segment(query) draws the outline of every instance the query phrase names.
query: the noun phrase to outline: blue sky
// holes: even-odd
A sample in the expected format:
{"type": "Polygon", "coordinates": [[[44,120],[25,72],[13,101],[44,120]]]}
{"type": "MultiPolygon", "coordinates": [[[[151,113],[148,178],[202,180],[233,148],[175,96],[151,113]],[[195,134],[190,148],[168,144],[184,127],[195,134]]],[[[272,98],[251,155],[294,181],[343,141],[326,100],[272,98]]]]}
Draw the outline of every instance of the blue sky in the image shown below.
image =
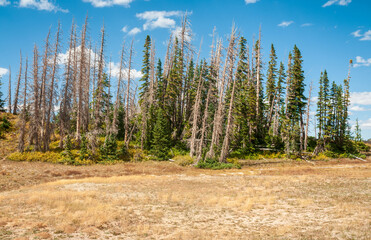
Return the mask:
{"type": "MultiPolygon", "coordinates": [[[[123,41],[129,42],[134,37],[135,52],[134,61],[134,68],[140,70],[143,45],[145,37],[148,33],[155,40],[157,56],[162,58],[165,54],[165,45],[170,33],[179,27],[182,14],[188,11],[193,33],[192,42],[196,49],[203,38],[202,57],[208,58],[211,35],[215,25],[219,37],[225,37],[229,32],[234,21],[239,31],[251,44],[261,25],[262,35],[263,59],[267,64],[271,42],[275,45],[279,60],[286,63],[288,54],[295,44],[301,49],[304,60],[304,67],[307,86],[311,81],[315,82],[313,96],[317,95],[320,72],[327,69],[331,81],[342,82],[347,75],[349,59],[353,59],[354,64],[351,70],[351,90],[352,94],[351,125],[358,118],[362,128],[362,134],[365,139],[371,138],[371,1],[367,0],[233,0],[226,1],[216,0],[76,0],[0,0],[0,73],[3,77],[3,82],[7,82],[7,68],[11,64],[13,77],[17,75],[19,60],[19,52],[22,48],[23,54],[32,57],[32,50],[35,42],[41,49],[45,36],[51,26],[54,31],[59,20],[62,24],[63,34],[63,52],[66,52],[72,18],[81,27],[88,12],[89,18],[89,33],[95,45],[99,40],[100,28],[105,24],[107,34],[106,53],[107,61],[111,55],[113,63],[119,63],[119,53],[123,41]]],[[[7,86],[3,85],[2,90],[7,97],[7,86]]]]}

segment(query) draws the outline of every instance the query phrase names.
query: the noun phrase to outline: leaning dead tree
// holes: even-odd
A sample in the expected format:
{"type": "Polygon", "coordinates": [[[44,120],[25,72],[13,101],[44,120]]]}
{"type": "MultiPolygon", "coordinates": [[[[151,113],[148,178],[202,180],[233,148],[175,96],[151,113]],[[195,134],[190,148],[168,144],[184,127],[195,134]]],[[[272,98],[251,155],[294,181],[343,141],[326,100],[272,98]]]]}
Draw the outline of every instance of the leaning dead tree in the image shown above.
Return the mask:
{"type": "Polygon", "coordinates": [[[223,127],[222,123],[224,114],[224,100],[226,89],[227,82],[232,79],[227,79],[227,73],[230,77],[233,71],[233,67],[234,61],[230,61],[235,58],[235,48],[237,36],[236,35],[236,30],[233,25],[230,36],[229,43],[227,50],[227,54],[225,60],[224,67],[221,79],[220,85],[218,86],[219,90],[219,94],[217,110],[214,117],[214,123],[211,142],[210,148],[206,155],[206,156],[210,158],[214,158],[215,154],[216,148],[220,141],[220,137],[222,133],[223,127]]]}
{"type": "Polygon", "coordinates": [[[18,102],[19,95],[20,85],[22,74],[22,54],[20,51],[20,62],[19,73],[16,87],[14,99],[13,110],[13,114],[17,114],[18,102]]]}

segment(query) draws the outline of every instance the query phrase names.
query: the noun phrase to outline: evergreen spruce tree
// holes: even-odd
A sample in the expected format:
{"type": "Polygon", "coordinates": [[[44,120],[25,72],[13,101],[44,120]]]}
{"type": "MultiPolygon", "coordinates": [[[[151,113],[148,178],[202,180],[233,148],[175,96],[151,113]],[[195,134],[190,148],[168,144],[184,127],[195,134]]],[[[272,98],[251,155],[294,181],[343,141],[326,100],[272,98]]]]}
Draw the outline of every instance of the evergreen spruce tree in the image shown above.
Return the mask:
{"type": "Polygon", "coordinates": [[[150,82],[149,78],[150,76],[150,55],[151,43],[151,39],[149,35],[147,35],[144,46],[143,54],[144,52],[142,63],[142,70],[141,70],[143,77],[140,79],[141,85],[139,89],[140,93],[139,94],[139,103],[141,104],[146,96],[147,92],[148,93],[150,82]]]}
{"type": "Polygon", "coordinates": [[[276,88],[277,66],[277,58],[274,46],[272,43],[271,47],[270,60],[268,66],[266,92],[266,97],[268,116],[268,121],[271,121],[272,119],[273,112],[275,99],[276,93],[276,88]]]}
{"type": "Polygon", "coordinates": [[[155,155],[159,160],[167,160],[168,158],[168,152],[170,148],[171,140],[171,136],[170,132],[169,123],[166,116],[161,108],[160,107],[157,111],[156,118],[156,123],[154,127],[153,134],[153,140],[152,144],[151,153],[155,155]]]}
{"type": "Polygon", "coordinates": [[[361,142],[362,140],[361,131],[361,127],[360,129],[358,118],[356,120],[355,130],[355,134],[354,141],[357,142],[361,142]]]}

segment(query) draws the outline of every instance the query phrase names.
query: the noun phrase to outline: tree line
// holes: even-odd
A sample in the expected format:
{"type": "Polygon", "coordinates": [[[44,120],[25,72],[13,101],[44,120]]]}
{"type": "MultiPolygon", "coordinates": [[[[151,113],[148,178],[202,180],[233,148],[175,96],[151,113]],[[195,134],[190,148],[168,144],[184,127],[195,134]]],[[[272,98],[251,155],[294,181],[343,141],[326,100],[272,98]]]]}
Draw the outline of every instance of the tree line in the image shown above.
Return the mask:
{"type": "Polygon", "coordinates": [[[61,27],[59,23],[53,40],[49,29],[42,50],[35,44],[32,59],[24,59],[21,52],[19,69],[13,94],[11,85],[13,81],[9,70],[9,92],[7,111],[19,115],[19,151],[49,151],[52,139],[59,139],[59,149],[71,148],[72,139],[76,148],[83,148],[87,159],[108,151],[108,147],[117,148],[117,141],[123,141],[124,151],[132,147],[140,148],[158,159],[167,159],[171,147],[185,148],[196,162],[212,158],[224,163],[231,152],[246,154],[265,149],[284,152],[289,157],[297,157],[310,150],[316,154],[335,147],[340,151],[352,151],[348,148],[351,137],[348,119],[350,73],[342,84],[330,83],[326,71],[320,74],[316,119],[316,137],[308,137],[310,113],[312,86],[306,97],[302,54],[296,44],[284,62],[279,62],[274,45],[270,49],[269,62],[263,62],[260,29],[258,38],[251,47],[234,26],[226,39],[219,38],[214,31],[208,59],[201,59],[200,54],[191,43],[191,31],[188,16],[184,15],[180,33],[169,37],[164,59],[156,55],[155,41],[148,35],[145,40],[141,70],[142,76],[138,83],[133,76],[133,41],[128,45],[122,44],[118,77],[112,76],[112,69],[106,61],[106,33],[103,25],[98,46],[92,49],[93,42],[88,35],[88,16],[80,32],[73,22],[69,35],[66,59],[62,64],[59,57],[62,50],[61,27]],[[104,138],[103,144],[98,140],[104,138]]]}

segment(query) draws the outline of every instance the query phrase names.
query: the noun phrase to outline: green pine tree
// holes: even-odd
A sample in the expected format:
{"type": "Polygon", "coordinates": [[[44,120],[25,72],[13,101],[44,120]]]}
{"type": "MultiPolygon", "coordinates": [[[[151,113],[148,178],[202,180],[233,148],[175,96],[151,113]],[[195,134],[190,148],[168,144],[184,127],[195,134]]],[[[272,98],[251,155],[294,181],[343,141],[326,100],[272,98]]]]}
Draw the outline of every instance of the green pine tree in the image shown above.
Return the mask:
{"type": "Polygon", "coordinates": [[[158,160],[167,160],[171,142],[171,137],[168,119],[161,108],[160,107],[157,111],[156,118],[156,123],[154,127],[153,134],[153,138],[152,147],[150,152],[156,156],[158,160]]]}

